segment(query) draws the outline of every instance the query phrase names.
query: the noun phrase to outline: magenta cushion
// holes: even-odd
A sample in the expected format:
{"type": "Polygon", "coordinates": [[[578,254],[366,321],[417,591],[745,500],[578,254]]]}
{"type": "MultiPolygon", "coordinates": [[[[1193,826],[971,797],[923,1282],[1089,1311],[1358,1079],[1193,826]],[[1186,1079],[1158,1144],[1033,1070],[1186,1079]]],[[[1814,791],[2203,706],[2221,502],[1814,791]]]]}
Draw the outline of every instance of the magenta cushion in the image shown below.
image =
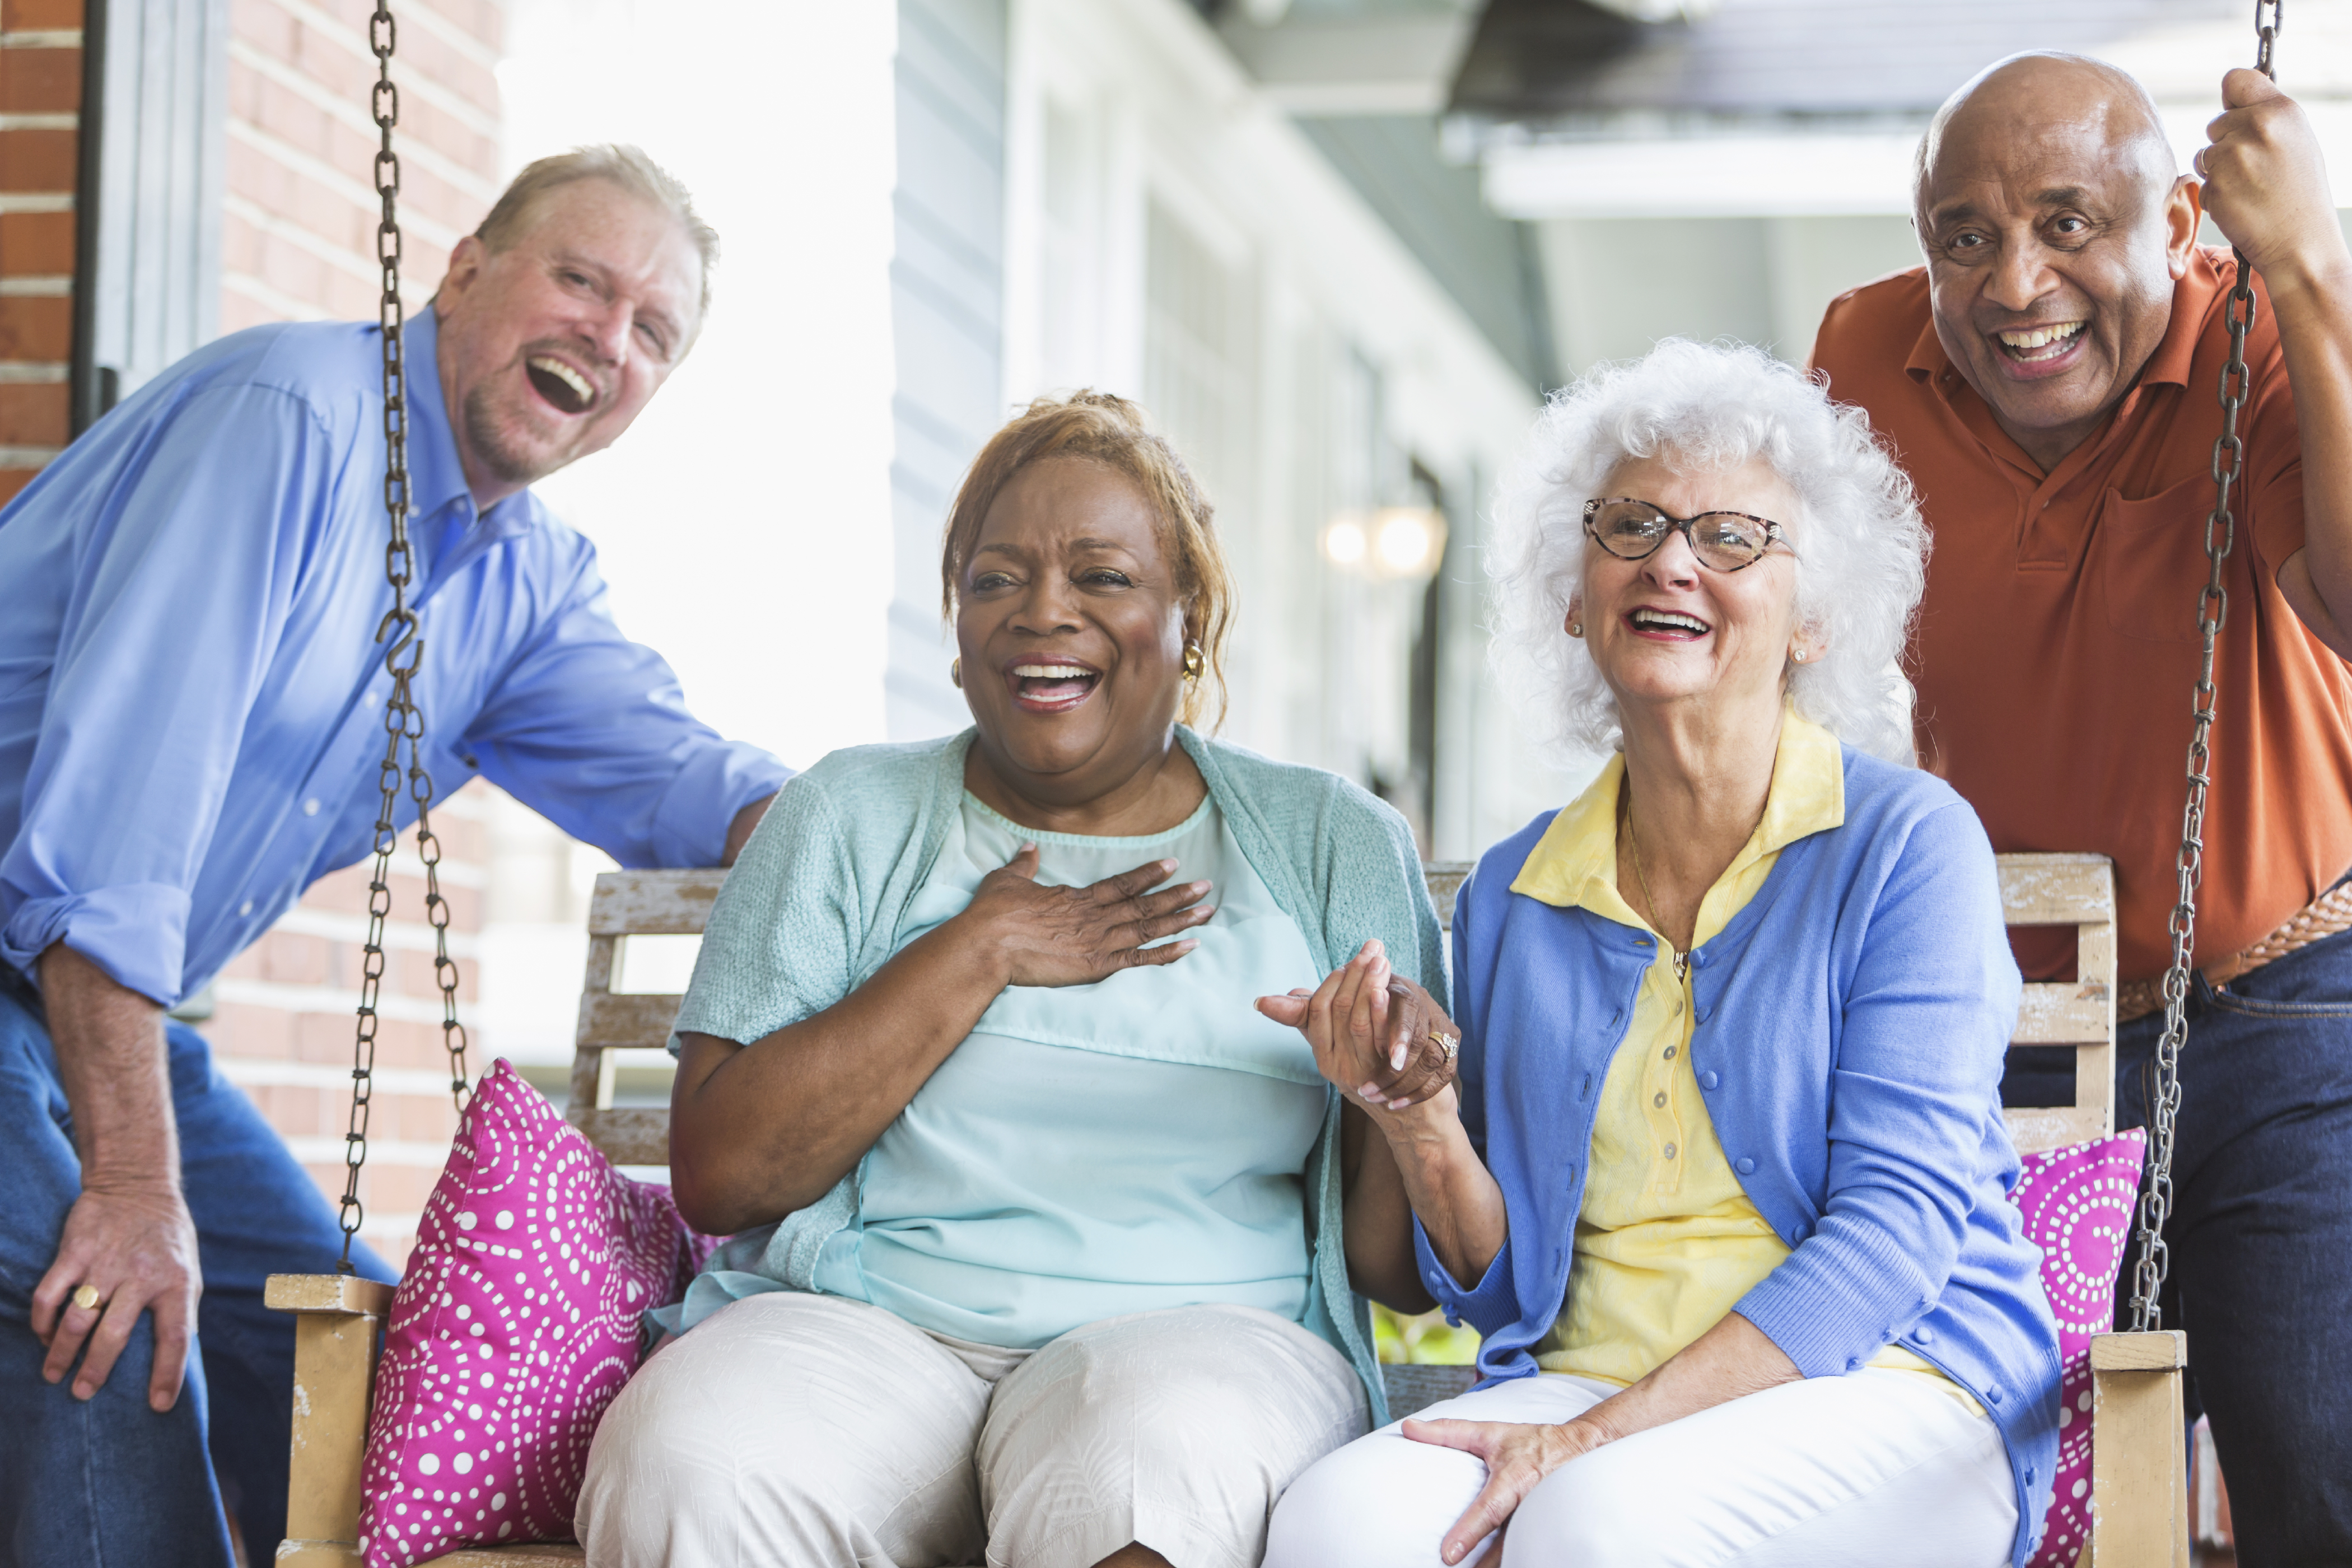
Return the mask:
{"type": "Polygon", "coordinates": [[[392,1305],[367,1434],[360,1540],[369,1568],[401,1568],[469,1544],[568,1539],[590,1441],[603,1413],[639,1362],[641,1313],[676,1300],[714,1245],[682,1222],[667,1188],[625,1177],[502,1058],[484,1076],[461,1120],[448,1163],[422,1215],[419,1237],[392,1305]]]}
{"type": "Polygon", "coordinates": [[[2073,1568],[2087,1542],[2092,1459],[2092,1388],[2087,1359],[2090,1338],[2112,1330],[2118,1274],[2127,1259],[2145,1148],[2144,1132],[2134,1129],[2117,1136],[2025,1156],[2013,1198],[2023,1216],[2025,1237],[2042,1249],[2042,1280],[2057,1322],[2063,1360],[2059,1457],[2043,1538],[2026,1568],[2073,1568]]]}

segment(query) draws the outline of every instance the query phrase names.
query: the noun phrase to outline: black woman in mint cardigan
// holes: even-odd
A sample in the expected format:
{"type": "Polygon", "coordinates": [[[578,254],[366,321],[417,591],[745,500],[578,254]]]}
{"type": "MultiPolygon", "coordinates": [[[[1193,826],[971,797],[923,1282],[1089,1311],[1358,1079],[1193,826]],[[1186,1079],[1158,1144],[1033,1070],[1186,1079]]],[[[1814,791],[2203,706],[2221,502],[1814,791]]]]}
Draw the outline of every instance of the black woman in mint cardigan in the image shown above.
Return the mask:
{"type": "MultiPolygon", "coordinates": [[[[1252,1006],[1377,942],[1414,979],[1443,991],[1439,935],[1408,829],[1394,811],[1331,773],[1272,762],[1202,736],[1233,599],[1204,497],[1131,405],[1087,393],[1035,405],[982,449],[950,517],[941,572],[972,729],[952,739],[835,752],[782,792],[720,892],[678,1023],[671,1164],[681,1211],[706,1231],[735,1234],[660,1325],[673,1336],[625,1389],[596,1434],[578,1513],[580,1538],[600,1565],[1016,1563],[1027,1568],[1252,1568],[1279,1490],[1312,1461],[1385,1418],[1364,1305],[1347,1275],[1348,1182],[1366,1121],[1327,1085],[1306,1042],[1252,1006]]],[[[1452,1054],[1428,1041],[1376,1077],[1388,1102],[1423,1099],[1451,1079],[1452,1054]]]]}

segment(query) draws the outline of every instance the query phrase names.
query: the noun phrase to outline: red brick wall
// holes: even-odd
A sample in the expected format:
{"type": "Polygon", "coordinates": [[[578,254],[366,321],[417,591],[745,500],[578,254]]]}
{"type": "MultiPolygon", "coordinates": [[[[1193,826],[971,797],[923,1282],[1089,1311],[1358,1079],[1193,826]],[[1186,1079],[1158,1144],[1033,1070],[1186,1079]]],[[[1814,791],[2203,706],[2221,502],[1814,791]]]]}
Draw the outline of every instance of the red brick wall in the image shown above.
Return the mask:
{"type": "Polygon", "coordinates": [[[0,503],[14,496],[67,439],[74,257],[74,201],[80,78],[81,0],[0,0],[0,503]]]}
{"type": "MultiPolygon", "coordinates": [[[[378,203],[371,181],[378,134],[368,106],[378,67],[367,46],[370,5],[356,0],[234,0],[229,55],[226,192],[224,203],[222,331],[279,320],[374,318],[379,288],[373,257],[378,203]]],[[[400,87],[404,290],[414,310],[432,292],[457,237],[474,227],[498,194],[499,112],[495,68],[502,42],[503,13],[492,0],[400,0],[396,80],[400,87]]]]}

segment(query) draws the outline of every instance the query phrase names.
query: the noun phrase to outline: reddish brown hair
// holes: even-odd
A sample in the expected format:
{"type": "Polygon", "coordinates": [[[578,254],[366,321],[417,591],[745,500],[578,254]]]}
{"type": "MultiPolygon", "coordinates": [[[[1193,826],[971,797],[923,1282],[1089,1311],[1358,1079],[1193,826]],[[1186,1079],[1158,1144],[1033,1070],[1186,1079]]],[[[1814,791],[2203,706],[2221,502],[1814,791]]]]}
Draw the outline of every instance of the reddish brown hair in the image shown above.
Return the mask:
{"type": "Polygon", "coordinates": [[[1141,407],[1107,392],[1079,391],[1064,397],[1041,397],[995,434],[977,456],[960,488],[944,529],[941,557],[943,616],[951,626],[958,613],[961,578],[988,511],[1004,487],[1025,468],[1047,458],[1075,458],[1102,464],[1134,482],[1159,516],[1160,542],[1174,563],[1178,590],[1184,602],[1188,634],[1202,646],[1206,668],[1201,680],[1187,683],[1180,718],[1196,727],[1206,713],[1212,731],[1222,721],[1228,702],[1223,659],[1235,607],[1234,583],[1213,525],[1213,506],[1172,447],[1150,428],[1141,407]]]}

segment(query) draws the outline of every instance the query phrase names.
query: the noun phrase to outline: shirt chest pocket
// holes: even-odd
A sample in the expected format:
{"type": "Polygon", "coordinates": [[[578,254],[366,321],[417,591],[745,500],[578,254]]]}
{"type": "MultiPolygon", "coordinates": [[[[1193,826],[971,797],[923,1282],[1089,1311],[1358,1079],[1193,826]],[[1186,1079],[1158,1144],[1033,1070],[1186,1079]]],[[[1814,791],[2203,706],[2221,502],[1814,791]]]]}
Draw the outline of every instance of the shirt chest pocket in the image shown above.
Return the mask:
{"type": "MultiPolygon", "coordinates": [[[[2198,644],[2200,593],[2209,575],[2204,527],[2212,504],[2214,486],[2209,474],[2200,473],[2151,497],[2132,500],[2115,489],[2105,490],[2090,546],[2096,558],[2096,578],[2107,627],[2118,636],[2147,644],[2198,644]]],[[[2242,507],[2238,523],[2242,551],[2247,528],[2242,507]]]]}

